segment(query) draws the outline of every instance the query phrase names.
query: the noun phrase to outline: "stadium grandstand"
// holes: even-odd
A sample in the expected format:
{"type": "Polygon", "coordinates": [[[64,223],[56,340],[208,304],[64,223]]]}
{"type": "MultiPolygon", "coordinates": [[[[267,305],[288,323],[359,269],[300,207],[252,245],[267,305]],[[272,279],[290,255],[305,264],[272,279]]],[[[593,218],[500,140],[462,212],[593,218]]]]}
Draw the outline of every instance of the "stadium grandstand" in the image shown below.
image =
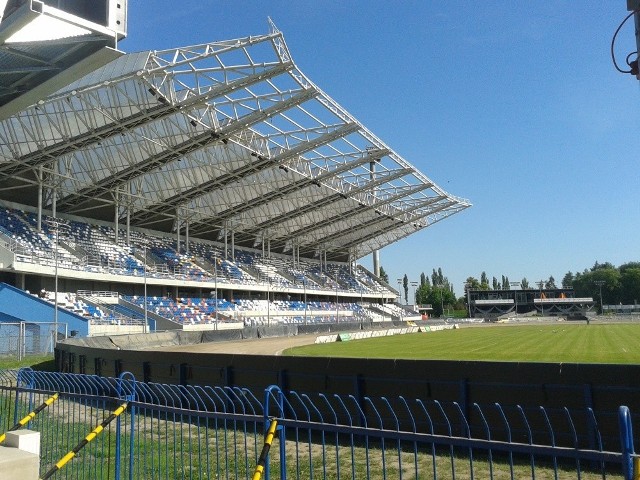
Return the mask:
{"type": "MultiPolygon", "coordinates": [[[[398,293],[357,260],[470,207],[469,202],[447,193],[395,152],[307,78],[294,63],[282,34],[271,21],[269,34],[172,49],[124,54],[113,47],[126,32],[126,23],[106,38],[98,26],[54,43],[80,55],[53,77],[28,76],[34,83],[19,85],[25,93],[18,103],[5,100],[0,115],[0,281],[0,321],[33,321],[32,313],[22,314],[14,306],[31,301],[51,304],[58,334],[95,335],[117,331],[231,328],[246,325],[367,320],[402,314],[402,308],[392,305],[398,293]],[[90,42],[95,50],[69,49],[90,42]],[[60,312],[67,316],[64,333],[60,330],[60,312]]],[[[20,14],[33,18],[57,13],[56,8],[34,1],[8,3],[0,27],[20,14]]],[[[52,63],[58,53],[46,49],[47,41],[18,41],[9,50],[36,51],[52,63]]],[[[17,81],[0,73],[0,86],[3,92],[17,81]]],[[[119,21],[107,8],[103,23],[119,21]]],[[[6,61],[21,69],[19,56],[6,61]]],[[[120,8],[124,2],[107,2],[109,8],[120,8]]]]}

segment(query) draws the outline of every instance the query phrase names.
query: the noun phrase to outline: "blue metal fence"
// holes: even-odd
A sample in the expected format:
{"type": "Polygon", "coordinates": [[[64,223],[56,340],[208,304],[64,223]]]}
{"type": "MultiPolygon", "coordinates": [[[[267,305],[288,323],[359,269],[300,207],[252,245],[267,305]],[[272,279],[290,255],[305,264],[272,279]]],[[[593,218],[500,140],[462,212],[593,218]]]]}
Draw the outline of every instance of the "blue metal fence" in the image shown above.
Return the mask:
{"type": "Polygon", "coordinates": [[[41,472],[46,472],[125,400],[129,408],[55,474],[53,478],[94,479],[252,479],[263,446],[264,434],[272,419],[277,419],[277,435],[267,459],[263,479],[419,479],[622,478],[632,480],[639,474],[633,444],[631,418],[626,407],[619,408],[620,444],[604,445],[599,434],[598,419],[590,408],[581,413],[564,409],[526,409],[516,406],[447,403],[391,396],[379,397],[286,391],[274,386],[267,388],[263,398],[257,398],[247,389],[237,387],[195,386],[139,382],[128,372],[117,378],[72,374],[49,373],[26,370],[0,372],[0,429],[2,433],[54,392],[59,392],[59,399],[35,417],[26,427],[41,433],[41,472]]]}

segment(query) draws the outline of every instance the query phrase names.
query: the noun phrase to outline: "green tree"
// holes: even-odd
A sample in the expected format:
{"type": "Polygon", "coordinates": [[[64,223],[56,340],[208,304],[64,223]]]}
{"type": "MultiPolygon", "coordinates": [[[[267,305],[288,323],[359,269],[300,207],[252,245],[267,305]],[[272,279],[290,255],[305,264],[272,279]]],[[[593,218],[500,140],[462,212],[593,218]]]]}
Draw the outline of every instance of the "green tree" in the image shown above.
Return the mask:
{"type": "Polygon", "coordinates": [[[452,288],[449,284],[444,284],[440,286],[431,286],[423,283],[416,291],[416,296],[419,304],[430,304],[433,308],[431,315],[435,317],[440,317],[444,314],[443,309],[449,306],[455,306],[457,302],[455,296],[452,292],[452,288]]]}
{"type": "Polygon", "coordinates": [[[592,272],[602,269],[615,269],[615,266],[609,262],[605,262],[601,264],[597,261],[596,261],[591,269],[592,272]]]}
{"type": "Polygon", "coordinates": [[[381,265],[380,267],[380,279],[382,280],[388,284],[389,282],[389,278],[387,273],[381,265]]]}
{"type": "Polygon", "coordinates": [[[576,297],[592,297],[599,306],[601,300],[603,305],[617,304],[621,302],[621,276],[619,270],[611,266],[598,266],[598,268],[586,271],[578,275],[574,278],[573,284],[576,297]],[[604,281],[601,287],[594,282],[604,281]],[[602,293],[602,300],[600,297],[600,290],[602,293]]]}
{"type": "Polygon", "coordinates": [[[489,283],[488,278],[486,272],[483,271],[481,274],[480,280],[480,284],[479,289],[484,290],[489,290],[489,283]]]}
{"type": "Polygon", "coordinates": [[[428,300],[429,292],[431,288],[427,283],[421,283],[416,290],[416,303],[421,304],[427,304],[428,300]]]}
{"type": "Polygon", "coordinates": [[[526,290],[530,288],[529,283],[526,277],[523,277],[520,283],[523,290],[526,290]]]}
{"type": "Polygon", "coordinates": [[[404,274],[403,281],[402,283],[404,291],[405,297],[405,304],[408,304],[409,281],[407,274],[404,274]]]}
{"type": "Polygon", "coordinates": [[[620,301],[624,304],[634,304],[640,301],[640,264],[637,267],[633,266],[623,268],[623,266],[620,267],[620,280],[621,290],[620,301]]]}
{"type": "Polygon", "coordinates": [[[545,288],[548,289],[553,289],[557,288],[555,282],[555,280],[553,276],[550,276],[546,283],[545,284],[545,288]]]}
{"type": "Polygon", "coordinates": [[[500,290],[501,288],[501,286],[496,277],[494,276],[492,279],[492,284],[493,290],[500,290]]]}
{"type": "Polygon", "coordinates": [[[564,275],[564,276],[562,280],[562,287],[565,288],[569,288],[573,286],[574,274],[570,271],[564,275]]]}
{"type": "Polygon", "coordinates": [[[640,262],[628,262],[628,263],[621,265],[619,268],[620,273],[623,274],[627,269],[634,268],[640,268],[640,262]]]}
{"type": "Polygon", "coordinates": [[[429,283],[429,279],[428,278],[423,271],[420,276],[420,285],[428,284],[429,283]]]}
{"type": "Polygon", "coordinates": [[[480,288],[480,282],[474,277],[468,277],[465,282],[465,296],[468,289],[472,290],[475,290],[480,288]]]}

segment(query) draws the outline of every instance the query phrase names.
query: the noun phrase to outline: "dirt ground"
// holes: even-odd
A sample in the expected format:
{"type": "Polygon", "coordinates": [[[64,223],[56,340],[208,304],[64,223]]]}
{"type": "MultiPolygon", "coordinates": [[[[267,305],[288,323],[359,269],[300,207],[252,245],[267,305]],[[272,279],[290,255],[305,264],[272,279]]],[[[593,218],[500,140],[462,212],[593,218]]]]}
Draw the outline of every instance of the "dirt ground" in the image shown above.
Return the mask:
{"type": "Polygon", "coordinates": [[[317,336],[315,333],[311,335],[300,335],[287,337],[267,338],[220,342],[212,342],[189,345],[181,345],[162,347],[154,347],[154,350],[160,351],[183,352],[206,353],[230,353],[245,354],[268,355],[280,355],[285,349],[303,345],[313,344],[317,336]]]}

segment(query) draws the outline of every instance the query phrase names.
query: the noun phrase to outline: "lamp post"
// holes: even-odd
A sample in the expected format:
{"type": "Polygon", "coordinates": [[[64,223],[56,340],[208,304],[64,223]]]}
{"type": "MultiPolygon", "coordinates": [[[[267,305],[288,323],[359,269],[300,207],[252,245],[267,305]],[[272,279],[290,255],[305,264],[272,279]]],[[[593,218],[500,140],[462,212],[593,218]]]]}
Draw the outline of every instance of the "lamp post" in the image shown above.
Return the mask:
{"type": "Polygon", "coordinates": [[[214,276],[215,298],[215,323],[214,330],[218,330],[218,311],[219,307],[218,300],[218,285],[217,266],[218,260],[217,256],[215,257],[214,258],[214,276]]]}
{"type": "Polygon", "coordinates": [[[541,313],[543,317],[544,315],[544,306],[542,302],[543,298],[542,296],[543,294],[542,290],[544,285],[544,281],[542,280],[538,282],[535,283],[539,286],[540,291],[541,309],[541,313]]]}
{"type": "Polygon", "coordinates": [[[363,285],[361,284],[359,285],[360,289],[360,309],[359,313],[360,319],[360,330],[363,330],[363,310],[364,312],[363,303],[363,285]]]}
{"type": "Polygon", "coordinates": [[[147,288],[147,245],[146,240],[143,244],[143,266],[144,288],[144,332],[149,334],[148,317],[148,311],[147,288]]]}
{"type": "Polygon", "coordinates": [[[54,346],[57,345],[58,327],[58,269],[59,237],[59,232],[61,227],[66,225],[65,223],[59,220],[55,218],[46,221],[52,230],[55,237],[54,238],[54,342],[53,340],[54,346]]]}
{"type": "Polygon", "coordinates": [[[307,301],[306,282],[306,277],[303,277],[304,298],[305,310],[304,318],[304,322],[305,326],[308,322],[307,311],[307,301]]]}
{"type": "Polygon", "coordinates": [[[414,289],[414,303],[416,307],[417,305],[417,294],[416,294],[418,283],[417,281],[411,281],[410,284],[414,289]]]}
{"type": "Polygon", "coordinates": [[[597,280],[593,282],[599,287],[599,291],[601,303],[601,312],[599,313],[603,314],[603,302],[602,291],[602,287],[606,282],[602,280],[597,280]]]}
{"type": "Polygon", "coordinates": [[[339,286],[337,280],[337,275],[336,278],[336,323],[339,322],[339,311],[338,294],[338,288],[339,286]]]}
{"type": "MultiPolygon", "coordinates": [[[[516,319],[518,315],[517,300],[517,289],[514,294],[515,308],[515,313],[516,319]]],[[[509,282],[510,286],[517,287],[521,286],[520,285],[520,282],[509,282]]]]}
{"type": "Polygon", "coordinates": [[[56,221],[54,229],[55,239],[55,252],[54,257],[55,257],[54,280],[54,346],[57,345],[58,327],[58,252],[59,230],[59,225],[56,221]]]}
{"type": "Polygon", "coordinates": [[[441,300],[441,318],[444,314],[443,295],[443,284],[438,284],[437,286],[439,289],[441,300]]]}
{"type": "Polygon", "coordinates": [[[267,299],[268,319],[267,327],[268,326],[269,328],[270,324],[270,292],[271,282],[271,278],[268,278],[268,282],[267,299]]]}

